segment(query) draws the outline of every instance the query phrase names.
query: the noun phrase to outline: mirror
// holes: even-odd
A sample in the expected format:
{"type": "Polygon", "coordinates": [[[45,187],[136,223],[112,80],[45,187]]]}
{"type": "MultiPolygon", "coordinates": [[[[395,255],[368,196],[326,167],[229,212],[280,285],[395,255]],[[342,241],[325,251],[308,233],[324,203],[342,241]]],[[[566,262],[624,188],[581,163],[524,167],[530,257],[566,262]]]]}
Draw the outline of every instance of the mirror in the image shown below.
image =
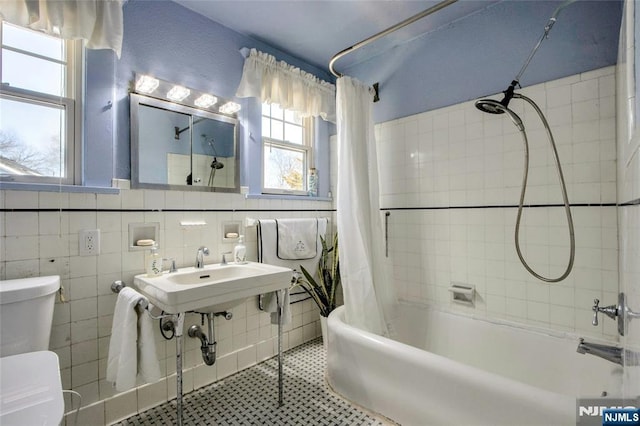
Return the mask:
{"type": "Polygon", "coordinates": [[[143,188],[168,189],[226,192],[239,192],[239,161],[237,141],[238,123],[234,118],[137,94],[131,94],[131,162],[132,188],[143,188]]]}

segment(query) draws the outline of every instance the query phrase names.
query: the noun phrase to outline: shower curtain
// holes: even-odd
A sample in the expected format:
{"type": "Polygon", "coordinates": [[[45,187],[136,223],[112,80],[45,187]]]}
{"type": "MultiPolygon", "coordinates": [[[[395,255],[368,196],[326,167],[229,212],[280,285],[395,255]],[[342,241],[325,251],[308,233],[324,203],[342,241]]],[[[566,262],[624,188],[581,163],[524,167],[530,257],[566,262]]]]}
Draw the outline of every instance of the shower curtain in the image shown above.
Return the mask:
{"type": "Polygon", "coordinates": [[[368,87],[350,77],[340,77],[337,82],[338,181],[337,186],[337,225],[340,242],[340,267],[347,323],[383,336],[389,333],[388,323],[392,316],[395,303],[395,295],[391,281],[390,269],[384,254],[384,234],[379,203],[378,163],[372,117],[372,96],[368,87]]]}

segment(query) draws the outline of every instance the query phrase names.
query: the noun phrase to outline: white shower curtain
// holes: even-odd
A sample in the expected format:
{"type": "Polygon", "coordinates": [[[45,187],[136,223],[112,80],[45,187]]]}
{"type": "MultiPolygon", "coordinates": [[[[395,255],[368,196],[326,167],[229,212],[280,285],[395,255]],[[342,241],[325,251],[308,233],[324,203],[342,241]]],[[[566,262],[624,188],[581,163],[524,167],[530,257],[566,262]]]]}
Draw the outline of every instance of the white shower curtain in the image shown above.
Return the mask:
{"type": "Polygon", "coordinates": [[[381,335],[388,334],[388,322],[392,315],[395,299],[388,263],[384,254],[384,231],[380,212],[379,197],[378,163],[372,117],[372,96],[368,87],[350,77],[340,77],[337,82],[338,181],[337,186],[337,224],[340,243],[340,266],[347,322],[352,325],[381,335]]]}

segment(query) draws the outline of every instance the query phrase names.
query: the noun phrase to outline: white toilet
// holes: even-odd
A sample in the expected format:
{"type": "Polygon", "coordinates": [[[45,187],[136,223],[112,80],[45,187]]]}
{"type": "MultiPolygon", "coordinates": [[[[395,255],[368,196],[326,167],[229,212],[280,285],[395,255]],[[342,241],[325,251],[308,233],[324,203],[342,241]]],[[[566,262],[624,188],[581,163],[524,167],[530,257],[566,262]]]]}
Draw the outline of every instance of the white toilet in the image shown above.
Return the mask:
{"type": "Polygon", "coordinates": [[[56,353],[48,351],[56,293],[60,287],[60,276],[49,276],[0,281],[0,424],[4,426],[33,424],[46,425],[59,425],[62,420],[64,409],[58,359],[56,353]]]}

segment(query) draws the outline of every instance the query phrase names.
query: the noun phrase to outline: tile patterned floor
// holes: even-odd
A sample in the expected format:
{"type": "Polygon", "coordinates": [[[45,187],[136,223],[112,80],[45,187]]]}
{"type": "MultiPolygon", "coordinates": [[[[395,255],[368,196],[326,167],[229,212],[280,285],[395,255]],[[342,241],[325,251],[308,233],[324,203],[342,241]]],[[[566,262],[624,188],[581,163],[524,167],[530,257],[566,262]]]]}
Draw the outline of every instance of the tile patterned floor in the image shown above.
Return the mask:
{"type": "MultiPolygon", "coordinates": [[[[273,358],[185,396],[183,402],[183,420],[185,425],[301,425],[309,426],[363,425],[389,425],[385,421],[359,409],[329,391],[324,378],[326,359],[321,339],[317,339],[286,352],[284,356],[284,387],[285,406],[278,408],[277,403],[277,359],[273,358]]],[[[127,419],[118,425],[122,426],[153,425],[174,425],[176,420],[174,400],[127,419]]]]}

